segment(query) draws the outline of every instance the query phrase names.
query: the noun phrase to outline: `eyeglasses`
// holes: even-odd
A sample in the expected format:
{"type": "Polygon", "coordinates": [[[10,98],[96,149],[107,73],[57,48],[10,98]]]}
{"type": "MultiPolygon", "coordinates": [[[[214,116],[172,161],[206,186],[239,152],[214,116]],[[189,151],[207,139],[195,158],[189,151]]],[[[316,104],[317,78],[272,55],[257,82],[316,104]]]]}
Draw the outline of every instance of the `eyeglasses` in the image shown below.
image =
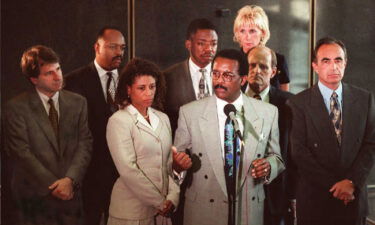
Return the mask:
{"type": "Polygon", "coordinates": [[[222,73],[218,71],[211,71],[211,75],[213,80],[218,80],[222,75],[223,80],[226,82],[231,82],[235,76],[236,75],[230,72],[224,72],[222,73]]]}
{"type": "Polygon", "coordinates": [[[125,45],[111,44],[107,45],[104,46],[108,48],[113,51],[114,51],[118,49],[122,50],[120,51],[125,51],[126,47],[125,45]]]}

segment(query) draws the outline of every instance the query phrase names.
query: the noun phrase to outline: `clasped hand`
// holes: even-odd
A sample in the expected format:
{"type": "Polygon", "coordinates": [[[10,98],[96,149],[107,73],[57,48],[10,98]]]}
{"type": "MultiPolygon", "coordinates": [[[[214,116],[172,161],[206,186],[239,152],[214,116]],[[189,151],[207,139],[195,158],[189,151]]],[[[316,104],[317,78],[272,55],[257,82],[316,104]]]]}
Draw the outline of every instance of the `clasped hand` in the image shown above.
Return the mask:
{"type": "Polygon", "coordinates": [[[66,177],[56,181],[51,185],[48,188],[53,191],[52,192],[51,194],[55,197],[62,200],[68,200],[72,199],[74,195],[73,188],[73,182],[71,179],[71,178],[66,177]]]}
{"type": "Polygon", "coordinates": [[[353,184],[350,180],[346,179],[340,181],[333,185],[329,191],[333,194],[334,197],[340,200],[342,200],[345,205],[347,205],[347,204],[355,199],[354,194],[353,194],[355,189],[353,184]]]}
{"type": "Polygon", "coordinates": [[[176,148],[177,147],[172,146],[173,162],[173,169],[178,173],[179,173],[190,168],[192,166],[192,162],[190,157],[189,156],[189,155],[184,152],[178,152],[176,148]]]}

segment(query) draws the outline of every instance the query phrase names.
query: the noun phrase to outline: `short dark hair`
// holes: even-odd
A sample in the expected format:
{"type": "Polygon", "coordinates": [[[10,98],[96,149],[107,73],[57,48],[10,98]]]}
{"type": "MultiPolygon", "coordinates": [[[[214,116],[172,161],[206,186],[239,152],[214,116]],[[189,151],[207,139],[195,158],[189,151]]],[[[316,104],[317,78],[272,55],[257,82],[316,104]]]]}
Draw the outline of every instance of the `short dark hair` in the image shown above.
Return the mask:
{"type": "Polygon", "coordinates": [[[95,42],[96,41],[98,41],[101,37],[102,39],[106,30],[115,30],[121,33],[122,33],[120,29],[118,28],[120,27],[112,26],[105,26],[101,28],[98,32],[96,36],[95,42]]]}
{"type": "Polygon", "coordinates": [[[220,51],[215,55],[215,56],[212,62],[212,66],[217,58],[225,58],[237,61],[239,65],[239,70],[238,72],[240,76],[247,76],[248,66],[247,59],[244,54],[242,54],[239,50],[233,49],[225,49],[220,51]]]}
{"type": "Polygon", "coordinates": [[[166,89],[165,86],[165,81],[161,71],[155,64],[150,61],[143,59],[138,58],[134,58],[130,60],[123,70],[121,71],[115,97],[115,102],[122,107],[126,107],[127,105],[131,104],[131,100],[128,95],[127,91],[127,87],[133,85],[135,78],[143,75],[147,75],[151,76],[155,79],[156,83],[156,91],[153,104],[153,107],[159,110],[163,110],[163,101],[166,89]]]}
{"type": "Polygon", "coordinates": [[[319,49],[322,45],[331,44],[335,44],[339,45],[342,49],[344,53],[345,57],[345,60],[347,60],[347,52],[346,48],[344,44],[341,40],[336,39],[332,37],[324,37],[317,41],[316,45],[313,52],[313,61],[316,62],[317,58],[317,54],[319,49]]]}
{"type": "Polygon", "coordinates": [[[54,50],[46,46],[40,45],[36,45],[29,48],[25,51],[24,52],[21,58],[20,66],[21,66],[22,73],[29,79],[33,76],[35,78],[39,76],[41,67],[46,64],[59,63],[60,61],[59,57],[55,52],[54,50]]]}
{"type": "Polygon", "coordinates": [[[186,34],[186,40],[189,40],[193,34],[194,34],[198,31],[197,30],[203,29],[214,30],[217,34],[217,30],[214,24],[209,20],[205,18],[199,18],[191,21],[188,27],[186,34]]]}

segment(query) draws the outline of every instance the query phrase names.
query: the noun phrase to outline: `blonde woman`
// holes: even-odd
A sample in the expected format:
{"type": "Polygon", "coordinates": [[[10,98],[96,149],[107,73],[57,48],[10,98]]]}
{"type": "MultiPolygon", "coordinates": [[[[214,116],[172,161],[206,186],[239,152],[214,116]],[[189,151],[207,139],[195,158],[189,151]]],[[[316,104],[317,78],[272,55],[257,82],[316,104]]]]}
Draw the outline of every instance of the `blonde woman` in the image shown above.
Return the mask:
{"type": "MultiPolygon", "coordinates": [[[[234,41],[239,43],[240,46],[243,53],[247,55],[250,49],[259,45],[265,46],[270,37],[269,22],[268,18],[265,12],[261,7],[254,5],[246,5],[239,10],[235,19],[234,24],[233,30],[234,34],[234,41]]],[[[275,87],[285,91],[289,91],[289,73],[286,61],[284,56],[280,54],[276,53],[277,61],[277,72],[275,76],[271,79],[271,84],[275,87]]]]}

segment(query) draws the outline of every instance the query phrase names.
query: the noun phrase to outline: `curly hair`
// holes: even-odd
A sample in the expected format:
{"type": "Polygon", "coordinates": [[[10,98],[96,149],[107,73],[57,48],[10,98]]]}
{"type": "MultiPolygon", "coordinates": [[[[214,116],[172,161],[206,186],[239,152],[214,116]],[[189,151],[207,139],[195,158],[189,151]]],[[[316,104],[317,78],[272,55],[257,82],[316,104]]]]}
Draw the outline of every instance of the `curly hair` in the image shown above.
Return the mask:
{"type": "Polygon", "coordinates": [[[164,77],[160,69],[153,63],[147,60],[142,59],[138,58],[135,58],[128,62],[128,63],[122,71],[121,71],[118,85],[115,97],[115,102],[122,108],[126,107],[127,105],[131,104],[131,100],[127,92],[127,88],[134,84],[136,78],[144,75],[151,76],[155,79],[156,83],[156,91],[152,107],[159,110],[163,111],[163,102],[166,88],[165,83],[164,77]]]}

